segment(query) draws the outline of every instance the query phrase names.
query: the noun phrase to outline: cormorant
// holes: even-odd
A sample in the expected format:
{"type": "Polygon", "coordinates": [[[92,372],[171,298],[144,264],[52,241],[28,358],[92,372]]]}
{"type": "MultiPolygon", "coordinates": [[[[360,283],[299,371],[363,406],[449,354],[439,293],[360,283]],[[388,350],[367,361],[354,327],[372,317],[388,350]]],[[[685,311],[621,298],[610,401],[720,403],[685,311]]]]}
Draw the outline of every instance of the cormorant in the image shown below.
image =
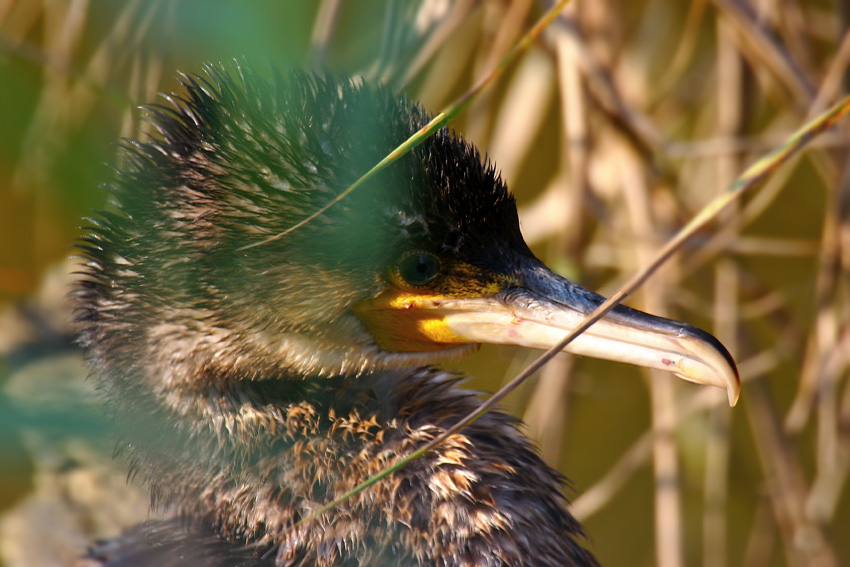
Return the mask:
{"type": "MultiPolygon", "coordinates": [[[[87,262],[78,294],[81,338],[92,372],[105,392],[132,472],[150,485],[153,506],[172,519],[153,521],[92,549],[88,561],[113,566],[367,566],[532,566],[597,565],[562,493],[562,477],[542,461],[513,418],[496,410],[487,414],[429,454],[308,523],[296,522],[454,425],[479,404],[475,394],[456,388],[460,376],[430,365],[472,352],[482,342],[549,348],[603,299],[552,272],[532,254],[521,236],[515,203],[492,164],[446,127],[323,214],[284,236],[279,236],[331,200],[431,118],[422,108],[385,88],[361,81],[290,72],[265,77],[245,67],[209,67],[203,76],[182,76],[184,92],[167,97],[173,107],[149,107],[149,119],[159,132],[150,140],[124,142],[120,165],[109,185],[114,207],[97,215],[81,245],[87,262]]],[[[620,306],[567,348],[572,352],[670,370],[689,380],[726,387],[734,400],[740,387],[732,357],[713,336],[693,327],[620,306]]]]}

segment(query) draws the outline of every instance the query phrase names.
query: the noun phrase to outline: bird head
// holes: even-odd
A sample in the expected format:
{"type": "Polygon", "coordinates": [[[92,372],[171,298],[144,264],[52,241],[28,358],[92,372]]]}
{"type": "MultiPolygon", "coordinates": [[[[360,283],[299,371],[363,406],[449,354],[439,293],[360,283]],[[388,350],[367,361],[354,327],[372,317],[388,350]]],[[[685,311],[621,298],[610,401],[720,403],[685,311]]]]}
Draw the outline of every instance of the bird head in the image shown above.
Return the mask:
{"type": "MultiPolygon", "coordinates": [[[[139,367],[150,357],[192,367],[196,373],[241,379],[282,375],[336,376],[425,364],[464,354],[484,342],[551,348],[604,299],[553,273],[533,255],[522,238],[515,203],[493,166],[470,145],[445,127],[316,218],[289,232],[292,227],[329,202],[431,119],[420,107],[380,86],[293,72],[266,79],[247,69],[209,69],[204,77],[183,77],[185,93],[169,97],[172,107],[150,107],[149,118],[160,134],[147,142],[126,142],[121,164],[110,186],[116,208],[97,217],[83,244],[90,265],[83,289],[83,340],[101,360],[123,360],[126,367],[139,367]]],[[[571,352],[669,370],[688,380],[725,387],[734,402],[740,386],[732,357],[714,337],[694,327],[619,306],[567,347],[571,352]]]]}

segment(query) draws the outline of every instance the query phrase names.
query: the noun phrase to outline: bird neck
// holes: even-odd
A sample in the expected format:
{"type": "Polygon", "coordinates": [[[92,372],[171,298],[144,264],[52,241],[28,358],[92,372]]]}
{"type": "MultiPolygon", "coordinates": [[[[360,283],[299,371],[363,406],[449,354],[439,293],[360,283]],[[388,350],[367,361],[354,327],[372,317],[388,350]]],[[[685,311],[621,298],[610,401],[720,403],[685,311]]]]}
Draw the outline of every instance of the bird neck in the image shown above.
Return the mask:
{"type": "Polygon", "coordinates": [[[129,459],[151,486],[154,507],[170,508],[186,517],[201,519],[229,539],[268,548],[279,564],[334,564],[338,554],[354,554],[362,565],[373,561],[404,564],[400,558],[417,558],[425,564],[459,565],[471,557],[481,558],[482,564],[595,565],[593,558],[580,546],[581,527],[567,512],[560,475],[545,465],[516,427],[516,420],[500,412],[489,413],[433,451],[316,518],[298,524],[322,507],[442,433],[478,404],[475,394],[456,388],[459,377],[428,368],[331,378],[296,376],[224,382],[195,390],[195,411],[175,413],[173,404],[164,404],[151,391],[123,407],[122,421],[132,423],[129,459]]]}

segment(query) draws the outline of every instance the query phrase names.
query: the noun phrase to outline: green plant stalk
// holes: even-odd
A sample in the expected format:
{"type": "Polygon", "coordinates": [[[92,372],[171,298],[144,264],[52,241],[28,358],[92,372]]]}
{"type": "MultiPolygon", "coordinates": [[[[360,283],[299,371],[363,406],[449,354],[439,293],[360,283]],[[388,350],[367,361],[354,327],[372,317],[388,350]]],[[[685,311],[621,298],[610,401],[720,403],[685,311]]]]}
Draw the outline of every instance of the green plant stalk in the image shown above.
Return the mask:
{"type": "Polygon", "coordinates": [[[561,0],[550,9],[520,40],[505,56],[492,71],[481,79],[468,91],[448,107],[435,116],[431,121],[419,130],[328,203],[284,231],[257,242],[241,247],[237,251],[243,251],[270,243],[280,239],[312,221],[344,199],[379,172],[411,151],[464,111],[478,96],[481,92],[494,82],[519,55],[528,49],[544,30],[559,14],[571,0],[561,0]]]}
{"type": "MultiPolygon", "coordinates": [[[[423,456],[476,420],[496,405],[576,338],[642,285],[660,266],[690,238],[746,192],[757,186],[817,136],[832,126],[850,111],[850,97],[846,97],[790,136],[787,141],[758,160],[744,171],[725,191],[710,202],[657,253],[651,262],[636,274],[614,294],[584,319],[578,327],[566,335],[562,341],[538,357],[519,374],[471,413],[440,435],[429,442],[331,502],[319,508],[296,524],[300,526],[316,518],[381,480],[401,469],[409,463],[423,456]]],[[[460,101],[464,101],[470,97],[465,96],[460,101]]],[[[733,406],[737,400],[730,400],[733,406]]]]}

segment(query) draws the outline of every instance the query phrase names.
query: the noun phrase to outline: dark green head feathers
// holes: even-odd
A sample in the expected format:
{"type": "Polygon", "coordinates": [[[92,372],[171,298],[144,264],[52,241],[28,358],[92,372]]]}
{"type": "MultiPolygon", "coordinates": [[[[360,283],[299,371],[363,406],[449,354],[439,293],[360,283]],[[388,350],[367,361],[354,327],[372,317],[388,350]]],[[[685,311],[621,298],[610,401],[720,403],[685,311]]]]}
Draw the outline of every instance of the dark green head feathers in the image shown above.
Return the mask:
{"type": "MultiPolygon", "coordinates": [[[[321,216],[283,238],[251,247],[287,230],[330,201],[430,119],[421,108],[383,88],[350,79],[337,79],[293,71],[266,78],[247,68],[228,69],[209,67],[205,76],[182,76],[185,93],[166,97],[172,106],[147,106],[147,117],[160,135],[147,142],[125,141],[120,157],[123,166],[108,186],[118,209],[95,219],[91,234],[83,240],[91,271],[83,308],[84,330],[84,342],[101,343],[88,336],[111,324],[110,313],[118,312],[113,333],[136,332],[127,321],[184,323],[186,309],[202,313],[209,324],[238,323],[240,333],[269,337],[297,333],[310,337],[306,348],[334,350],[321,360],[310,353],[288,353],[299,370],[329,374],[372,366],[382,358],[369,351],[370,362],[355,353],[341,353],[337,339],[325,339],[355,302],[379,293],[394,264],[413,251],[465,259],[469,264],[504,264],[505,249],[530,256],[520,234],[514,201],[492,166],[482,160],[476,149],[445,128],[321,216]]],[[[342,351],[359,339],[347,322],[342,351]]]]}

